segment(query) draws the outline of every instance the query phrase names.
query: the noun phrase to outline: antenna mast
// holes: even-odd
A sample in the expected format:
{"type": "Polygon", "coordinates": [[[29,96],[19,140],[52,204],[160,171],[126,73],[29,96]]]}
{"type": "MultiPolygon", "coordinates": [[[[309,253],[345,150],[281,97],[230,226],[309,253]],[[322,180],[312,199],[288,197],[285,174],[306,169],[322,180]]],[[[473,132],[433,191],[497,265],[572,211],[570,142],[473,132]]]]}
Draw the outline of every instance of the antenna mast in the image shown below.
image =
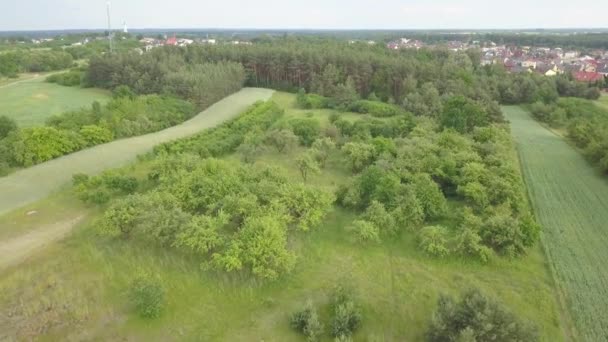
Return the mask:
{"type": "Polygon", "coordinates": [[[110,51],[112,54],[113,50],[113,35],[111,27],[110,7],[110,1],[108,1],[107,4],[107,16],[108,32],[108,36],[110,51]]]}

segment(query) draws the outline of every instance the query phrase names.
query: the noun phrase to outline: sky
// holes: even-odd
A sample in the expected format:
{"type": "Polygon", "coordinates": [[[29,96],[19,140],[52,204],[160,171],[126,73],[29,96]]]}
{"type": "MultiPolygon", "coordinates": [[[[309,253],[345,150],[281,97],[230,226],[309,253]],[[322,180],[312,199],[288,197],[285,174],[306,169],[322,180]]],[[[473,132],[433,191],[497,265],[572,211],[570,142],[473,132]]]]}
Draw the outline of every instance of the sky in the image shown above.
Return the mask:
{"type": "MultiPolygon", "coordinates": [[[[129,28],[241,28],[328,29],[509,29],[534,28],[589,28],[608,27],[608,0],[587,0],[583,2],[568,0],[512,0],[508,1],[486,0],[365,0],[254,0],[112,0],[111,4],[112,24],[114,28],[121,28],[125,20],[129,28]]],[[[0,0],[0,31],[17,30],[87,29],[106,28],[106,0],[0,0]]]]}

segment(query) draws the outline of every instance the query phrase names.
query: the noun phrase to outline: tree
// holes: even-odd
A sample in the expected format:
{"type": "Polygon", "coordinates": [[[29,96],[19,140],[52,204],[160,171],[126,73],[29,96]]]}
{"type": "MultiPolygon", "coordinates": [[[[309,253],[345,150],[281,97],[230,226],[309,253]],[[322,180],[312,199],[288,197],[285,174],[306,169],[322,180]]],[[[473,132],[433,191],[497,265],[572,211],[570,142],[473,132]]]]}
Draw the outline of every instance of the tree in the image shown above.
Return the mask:
{"type": "Polygon", "coordinates": [[[17,126],[16,122],[12,119],[8,117],[3,115],[4,116],[0,116],[0,140],[1,140],[8,136],[9,133],[13,131],[17,130],[17,126]]]}
{"type": "Polygon", "coordinates": [[[440,119],[441,127],[448,128],[452,128],[461,133],[469,133],[476,127],[486,125],[488,121],[487,114],[482,106],[481,106],[474,101],[463,96],[453,96],[446,101],[440,119]]]}
{"type": "Polygon", "coordinates": [[[140,272],[132,282],[131,285],[129,296],[138,314],[143,318],[155,318],[159,317],[163,310],[165,305],[165,290],[157,276],[155,277],[145,272],[140,272]]]}
{"type": "Polygon", "coordinates": [[[346,153],[346,154],[350,160],[351,168],[354,172],[359,172],[372,163],[374,155],[374,149],[373,145],[368,144],[364,143],[353,142],[349,142],[342,147],[342,151],[346,153]]]}
{"type": "Polygon", "coordinates": [[[326,162],[328,157],[331,152],[335,147],[334,141],[328,137],[316,139],[312,146],[312,151],[321,168],[325,168],[326,162]]]}
{"type": "Polygon", "coordinates": [[[311,146],[314,141],[318,138],[321,132],[320,124],[317,119],[309,118],[300,118],[298,119],[293,119],[289,122],[292,128],[294,134],[298,136],[302,145],[307,146],[311,146]]]}
{"type": "Polygon", "coordinates": [[[426,254],[437,257],[442,257],[446,256],[449,252],[447,246],[447,241],[446,237],[445,228],[441,226],[430,226],[422,229],[419,234],[419,246],[426,254]]]}
{"type": "Polygon", "coordinates": [[[431,342],[456,341],[495,341],[500,342],[523,341],[539,341],[537,328],[532,325],[518,319],[501,304],[483,294],[477,288],[465,292],[462,296],[460,301],[456,301],[453,297],[442,295],[439,299],[429,328],[427,332],[427,340],[431,342]]]}
{"type": "Polygon", "coordinates": [[[331,327],[332,336],[337,338],[342,337],[350,337],[360,327],[362,320],[362,315],[360,310],[356,303],[352,291],[343,286],[339,286],[333,295],[333,301],[332,305],[333,309],[333,317],[331,327]]]}
{"type": "Polygon", "coordinates": [[[312,303],[313,302],[308,301],[303,309],[294,313],[290,318],[290,326],[295,330],[305,335],[307,339],[307,341],[312,342],[318,341],[319,338],[323,331],[323,324],[319,320],[318,314],[312,303]]]}
{"type": "Polygon", "coordinates": [[[283,219],[278,215],[270,213],[266,215],[257,217],[251,217],[246,220],[242,228],[242,236],[240,240],[242,243],[242,260],[244,265],[249,265],[253,274],[261,278],[271,280],[277,279],[279,275],[292,269],[295,263],[295,257],[292,252],[287,249],[287,245],[286,226],[283,219]]]}
{"type": "Polygon", "coordinates": [[[277,149],[278,152],[282,152],[290,149],[297,145],[298,141],[298,137],[291,130],[287,129],[273,129],[267,134],[266,138],[266,142],[277,149]]]}
{"type": "Polygon", "coordinates": [[[359,240],[363,242],[377,242],[377,243],[381,241],[379,228],[373,223],[366,220],[355,220],[352,225],[352,229],[356,234],[359,240]]]}
{"type": "Polygon", "coordinates": [[[296,164],[299,170],[303,180],[305,183],[307,180],[309,175],[313,173],[319,173],[320,171],[319,165],[315,159],[310,152],[306,152],[296,159],[296,164]]]}

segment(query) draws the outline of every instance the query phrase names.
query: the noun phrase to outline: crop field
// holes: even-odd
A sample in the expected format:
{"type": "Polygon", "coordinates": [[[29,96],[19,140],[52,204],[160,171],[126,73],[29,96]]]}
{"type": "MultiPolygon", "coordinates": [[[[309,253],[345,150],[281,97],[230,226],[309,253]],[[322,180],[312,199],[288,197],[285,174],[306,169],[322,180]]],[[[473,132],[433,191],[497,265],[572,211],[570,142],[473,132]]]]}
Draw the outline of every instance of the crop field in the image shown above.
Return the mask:
{"type": "Polygon", "coordinates": [[[516,141],[526,182],[537,216],[544,228],[542,240],[559,288],[573,317],[579,339],[587,341],[596,341],[605,340],[608,335],[608,264],[608,233],[606,229],[608,220],[608,182],[605,176],[600,175],[582,156],[563,139],[555,135],[533,120],[529,114],[519,107],[504,107],[505,116],[511,121],[512,133],[516,141]]]}
{"type": "Polygon", "coordinates": [[[96,174],[106,169],[120,167],[134,160],[137,155],[147,152],[154,146],[158,144],[197,133],[201,130],[214,126],[237,115],[250,105],[259,100],[265,100],[271,96],[272,90],[252,88],[247,88],[218,102],[188,121],[176,126],[154,133],[136,137],[114,141],[106,144],[100,145],[18,171],[8,176],[0,178],[0,215],[34,201],[41,199],[70,181],[73,173],[83,173],[96,174]]]}
{"type": "Polygon", "coordinates": [[[26,78],[22,80],[0,86],[0,115],[5,115],[14,119],[22,127],[33,126],[43,124],[47,118],[53,115],[91,105],[93,101],[105,102],[109,97],[109,93],[105,90],[89,88],[67,87],[55,84],[44,82],[45,76],[37,76],[39,77],[26,78]]]}
{"type": "MultiPolygon", "coordinates": [[[[352,212],[335,207],[320,227],[308,233],[296,234],[289,244],[297,251],[298,259],[294,270],[277,281],[266,283],[241,275],[201,270],[197,260],[168,249],[132,240],[117,241],[100,238],[95,223],[100,214],[99,210],[73,206],[71,189],[65,189],[55,197],[52,212],[66,210],[70,217],[85,213],[87,217],[71,237],[32,258],[20,267],[0,273],[0,341],[6,335],[28,340],[41,332],[49,340],[137,340],[156,341],[179,340],[228,341],[301,341],[305,339],[289,328],[289,315],[309,299],[322,306],[319,313],[323,321],[328,321],[330,294],[336,284],[346,283],[354,287],[364,316],[362,326],[353,341],[422,341],[440,293],[457,294],[466,288],[477,287],[497,298],[522,318],[537,323],[543,341],[564,341],[564,332],[552,280],[540,246],[530,249],[525,258],[494,258],[487,264],[462,258],[440,259],[429,258],[418,249],[414,235],[405,232],[376,245],[361,245],[349,230],[356,215],[352,212]],[[142,270],[158,274],[167,290],[166,313],[153,322],[131,315],[126,292],[133,274],[142,270]],[[2,312],[11,312],[3,321],[2,312]]],[[[311,175],[307,182],[333,190],[344,181],[351,172],[346,164],[337,159],[330,160],[323,174],[311,175]]],[[[255,162],[275,165],[284,169],[288,177],[295,182],[302,181],[294,161],[303,148],[299,147],[285,155],[266,150],[255,162]]],[[[293,109],[294,95],[276,92],[272,98],[286,110],[286,118],[311,115],[326,123],[329,111],[293,109]]],[[[10,222],[12,234],[21,227],[28,230],[32,219],[19,210],[0,217],[0,224],[10,222]]],[[[31,204],[27,210],[35,209],[47,216],[49,201],[31,204]]],[[[150,166],[143,161],[134,165],[131,171],[144,176],[150,166]]],[[[241,158],[237,153],[224,158],[232,160],[241,158]]],[[[347,117],[356,121],[356,114],[348,113],[347,117]]]]}

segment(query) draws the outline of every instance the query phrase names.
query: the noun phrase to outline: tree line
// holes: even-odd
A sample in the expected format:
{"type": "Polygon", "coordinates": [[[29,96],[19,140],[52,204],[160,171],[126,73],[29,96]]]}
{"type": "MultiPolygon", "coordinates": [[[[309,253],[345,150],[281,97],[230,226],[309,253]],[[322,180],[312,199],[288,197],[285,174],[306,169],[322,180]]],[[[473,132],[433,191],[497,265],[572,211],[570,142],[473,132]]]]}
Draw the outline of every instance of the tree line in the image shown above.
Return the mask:
{"type": "Polygon", "coordinates": [[[61,51],[39,51],[17,50],[0,53],[0,76],[11,77],[17,77],[18,74],[24,72],[45,72],[65,69],[72,66],[74,60],[71,54],[61,51]]]}

